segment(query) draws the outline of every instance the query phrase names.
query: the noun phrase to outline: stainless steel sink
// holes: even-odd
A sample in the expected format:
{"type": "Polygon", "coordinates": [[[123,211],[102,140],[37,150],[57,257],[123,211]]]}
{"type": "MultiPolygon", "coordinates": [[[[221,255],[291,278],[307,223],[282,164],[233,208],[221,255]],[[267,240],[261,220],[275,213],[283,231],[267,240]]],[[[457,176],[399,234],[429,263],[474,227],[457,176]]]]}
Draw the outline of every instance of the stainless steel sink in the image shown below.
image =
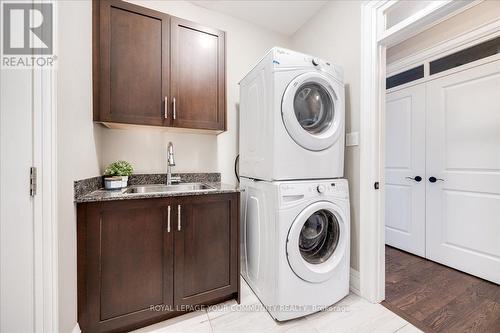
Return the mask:
{"type": "Polygon", "coordinates": [[[217,190],[210,186],[203,183],[182,183],[169,185],[162,184],[140,185],[132,186],[126,189],[123,193],[128,194],[137,194],[154,193],[187,192],[194,191],[192,192],[200,191],[204,191],[217,190]]]}

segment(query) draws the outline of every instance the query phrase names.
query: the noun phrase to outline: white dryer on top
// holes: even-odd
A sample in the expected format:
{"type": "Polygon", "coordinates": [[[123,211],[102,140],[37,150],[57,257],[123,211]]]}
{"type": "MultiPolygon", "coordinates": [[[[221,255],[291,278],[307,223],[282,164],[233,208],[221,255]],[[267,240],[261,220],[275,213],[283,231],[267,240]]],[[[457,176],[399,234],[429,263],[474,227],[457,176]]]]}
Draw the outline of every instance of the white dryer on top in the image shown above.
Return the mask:
{"type": "Polygon", "coordinates": [[[275,47],[269,51],[256,66],[240,83],[240,176],[269,181],[278,180],[336,178],[343,177],[344,164],[345,118],[343,74],[340,68],[320,59],[285,49],[275,47]]]}

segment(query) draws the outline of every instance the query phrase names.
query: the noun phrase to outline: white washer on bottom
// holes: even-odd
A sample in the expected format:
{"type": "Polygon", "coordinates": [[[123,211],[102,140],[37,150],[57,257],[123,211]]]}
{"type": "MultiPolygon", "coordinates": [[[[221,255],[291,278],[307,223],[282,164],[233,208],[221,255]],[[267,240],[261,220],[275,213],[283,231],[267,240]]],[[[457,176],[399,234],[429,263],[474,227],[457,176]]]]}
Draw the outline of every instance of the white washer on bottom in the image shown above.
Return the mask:
{"type": "Polygon", "coordinates": [[[240,186],[243,190],[241,197],[241,215],[241,269],[243,277],[272,316],[279,322],[307,315],[325,308],[339,301],[349,293],[349,258],[350,228],[348,183],[344,179],[268,182],[242,178],[240,186]]]}

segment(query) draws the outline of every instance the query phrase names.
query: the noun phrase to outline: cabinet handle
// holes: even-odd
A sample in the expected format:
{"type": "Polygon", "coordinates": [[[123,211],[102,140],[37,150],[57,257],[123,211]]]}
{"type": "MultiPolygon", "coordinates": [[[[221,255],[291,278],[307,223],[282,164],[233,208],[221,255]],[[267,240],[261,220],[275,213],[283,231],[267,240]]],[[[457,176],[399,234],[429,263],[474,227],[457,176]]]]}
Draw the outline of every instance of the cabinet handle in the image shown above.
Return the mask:
{"type": "Polygon", "coordinates": [[[171,209],[170,204],[167,209],[167,232],[170,233],[170,227],[171,213],[171,209]]]}
{"type": "Polygon", "coordinates": [[[165,110],[164,117],[166,120],[168,117],[168,96],[165,96],[164,99],[164,106],[165,110]]]}
{"type": "Polygon", "coordinates": [[[178,205],[178,231],[181,231],[181,205],[178,205]]]}
{"type": "Polygon", "coordinates": [[[175,121],[176,117],[176,100],[174,96],[173,101],[173,118],[175,121]]]}

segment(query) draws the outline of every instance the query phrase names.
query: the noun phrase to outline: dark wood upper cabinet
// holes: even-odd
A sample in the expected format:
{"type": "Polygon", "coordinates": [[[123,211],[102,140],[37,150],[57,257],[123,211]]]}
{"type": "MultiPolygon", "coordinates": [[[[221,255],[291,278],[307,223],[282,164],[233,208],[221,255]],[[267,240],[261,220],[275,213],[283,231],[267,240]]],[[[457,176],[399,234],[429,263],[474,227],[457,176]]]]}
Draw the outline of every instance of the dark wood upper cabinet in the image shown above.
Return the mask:
{"type": "Polygon", "coordinates": [[[225,33],[219,30],[208,28],[192,22],[172,17],[171,24],[171,94],[173,101],[173,125],[177,127],[201,129],[225,130],[225,33]]]}
{"type": "Polygon", "coordinates": [[[162,13],[121,1],[113,1],[105,0],[95,4],[99,6],[99,55],[97,60],[99,68],[97,74],[99,79],[98,84],[98,112],[93,114],[98,121],[162,126],[169,124],[165,116],[165,98],[168,98],[170,87],[169,74],[170,70],[169,51],[170,16],[162,13]]]}
{"type": "Polygon", "coordinates": [[[225,81],[225,36],[224,32],[171,16],[167,14],[118,0],[102,0],[93,2],[93,74],[94,96],[94,120],[109,125],[116,123],[161,126],[208,130],[219,132],[226,129],[225,81]]]}

